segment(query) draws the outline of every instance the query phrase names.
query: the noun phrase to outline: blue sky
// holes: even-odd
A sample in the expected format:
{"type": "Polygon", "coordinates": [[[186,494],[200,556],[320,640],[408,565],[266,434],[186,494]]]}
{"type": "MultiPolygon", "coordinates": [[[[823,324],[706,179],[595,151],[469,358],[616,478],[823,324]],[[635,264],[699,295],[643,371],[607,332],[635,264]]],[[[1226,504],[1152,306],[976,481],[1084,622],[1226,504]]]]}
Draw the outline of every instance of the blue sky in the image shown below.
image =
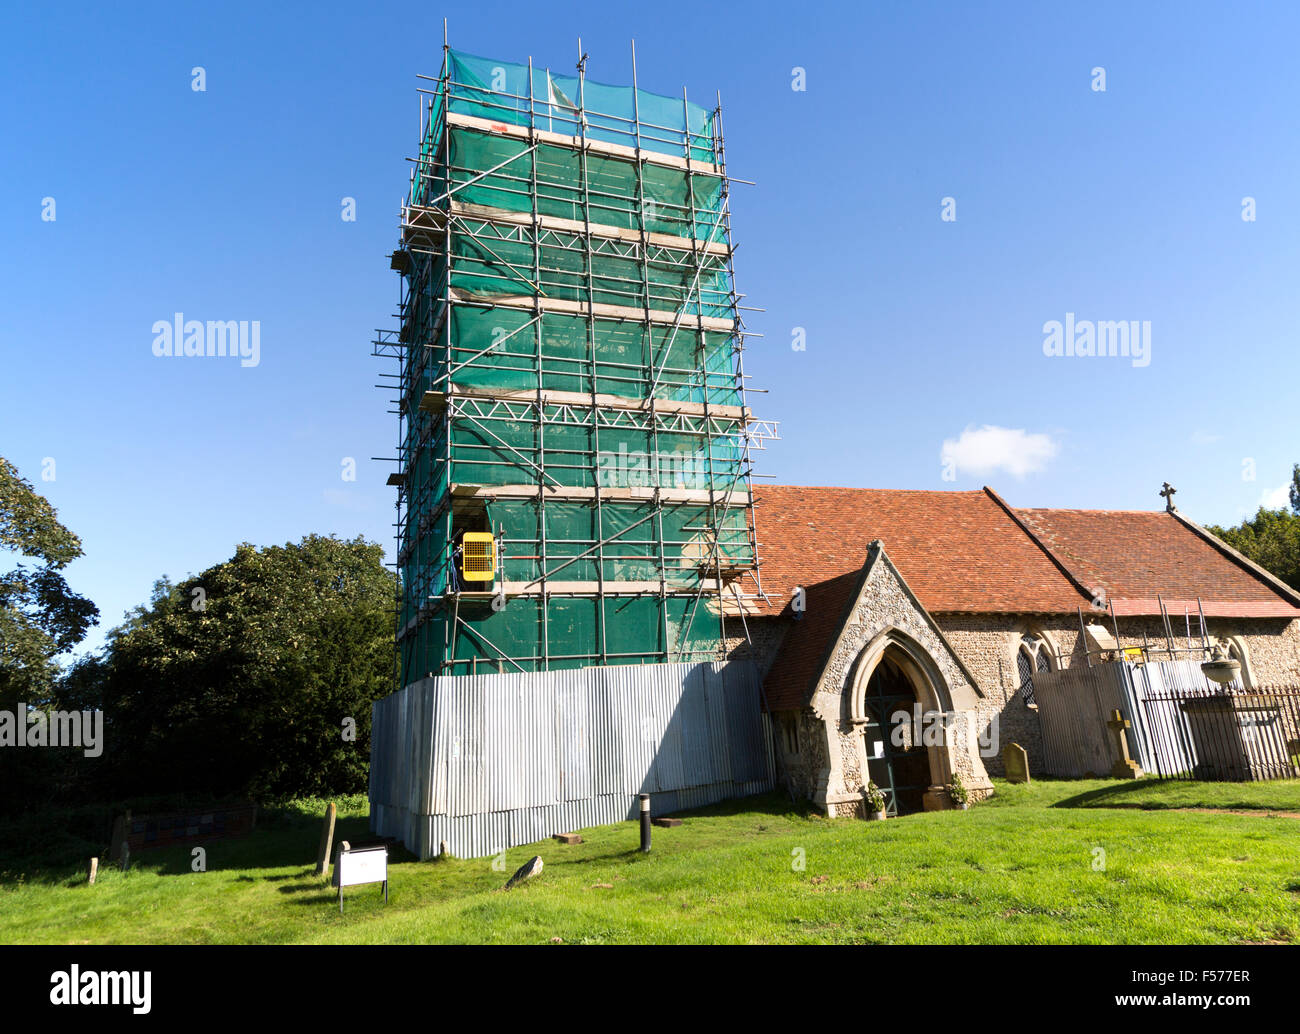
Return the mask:
{"type": "Polygon", "coordinates": [[[732,202],[738,286],[756,307],[747,361],[758,415],[781,421],[782,439],[757,456],[766,481],[928,489],[995,487],[1015,505],[1154,510],[1162,480],[1176,484],[1180,508],[1202,522],[1234,522],[1287,482],[1299,455],[1295,300],[1300,294],[1300,71],[1293,57],[1300,15],[1292,5],[966,4],[579,4],[483,4],[448,7],[409,4],[11,6],[3,16],[0,296],[0,449],[53,503],[86,547],[67,577],[103,611],[93,648],[164,572],[178,579],[228,557],[237,542],[284,543],[312,531],[390,541],[394,491],[384,486],[397,427],[376,384],[389,365],[368,355],[372,328],[393,326],[398,277],[387,268],[417,130],[416,73],[437,74],[444,13],[456,48],[571,72],[581,35],[593,80],[628,83],[633,37],[642,88],[707,101],[721,90],[730,173],[758,184],[737,187],[732,202]],[[261,362],[154,357],[152,325],[179,312],[188,318],[261,321],[261,362]],[[1044,356],[1045,323],[1074,319],[1150,321],[1150,359],[1044,356]],[[340,219],[342,198],[356,198],[356,222],[340,219]],[[206,91],[191,90],[193,67],[205,69],[206,91]],[[1241,219],[1245,197],[1255,198],[1255,221],[1241,219]],[[792,349],[794,327],[806,331],[806,350],[792,349]]]}

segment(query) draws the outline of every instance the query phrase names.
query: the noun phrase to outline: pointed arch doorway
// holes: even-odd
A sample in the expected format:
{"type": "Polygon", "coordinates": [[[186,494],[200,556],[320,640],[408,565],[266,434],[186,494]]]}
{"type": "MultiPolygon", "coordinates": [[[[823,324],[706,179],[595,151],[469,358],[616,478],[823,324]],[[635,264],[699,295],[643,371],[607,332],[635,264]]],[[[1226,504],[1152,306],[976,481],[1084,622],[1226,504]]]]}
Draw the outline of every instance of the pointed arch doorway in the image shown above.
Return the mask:
{"type": "Polygon", "coordinates": [[[851,689],[850,719],[861,730],[866,776],[885,793],[887,814],[892,816],[925,810],[946,782],[950,767],[943,728],[931,728],[951,706],[943,677],[927,652],[906,633],[893,628],[879,636],[862,651],[851,689]]]}
{"type": "Polygon", "coordinates": [[[887,815],[894,816],[922,811],[924,795],[931,784],[931,770],[927,747],[917,742],[912,724],[915,706],[919,703],[915,689],[899,661],[887,651],[868,679],[863,696],[864,731],[868,776],[885,794],[887,815]]]}

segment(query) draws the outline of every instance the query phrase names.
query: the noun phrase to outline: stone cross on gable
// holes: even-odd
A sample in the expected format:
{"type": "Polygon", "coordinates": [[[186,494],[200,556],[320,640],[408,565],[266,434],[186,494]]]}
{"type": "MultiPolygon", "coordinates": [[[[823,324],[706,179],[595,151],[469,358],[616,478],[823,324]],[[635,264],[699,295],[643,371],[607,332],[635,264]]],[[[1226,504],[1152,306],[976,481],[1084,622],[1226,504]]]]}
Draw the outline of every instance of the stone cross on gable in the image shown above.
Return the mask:
{"type": "Polygon", "coordinates": [[[1158,494],[1165,499],[1167,512],[1173,512],[1175,508],[1172,501],[1173,497],[1177,490],[1167,482],[1164,482],[1162,489],[1158,494]]]}
{"type": "Polygon", "coordinates": [[[1115,738],[1115,751],[1116,759],[1111,771],[1112,778],[1142,778],[1143,772],[1139,765],[1132,760],[1125,731],[1132,725],[1117,708],[1106,723],[1115,738]]]}

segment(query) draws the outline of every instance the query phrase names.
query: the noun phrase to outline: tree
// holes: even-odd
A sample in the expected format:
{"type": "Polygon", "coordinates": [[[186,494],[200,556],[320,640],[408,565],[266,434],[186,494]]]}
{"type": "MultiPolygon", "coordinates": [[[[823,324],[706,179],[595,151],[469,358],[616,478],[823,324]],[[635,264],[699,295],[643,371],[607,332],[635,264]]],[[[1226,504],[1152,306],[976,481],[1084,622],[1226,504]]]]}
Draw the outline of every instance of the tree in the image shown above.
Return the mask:
{"type": "Polygon", "coordinates": [[[372,542],[311,535],[296,543],[261,549],[242,543],[231,559],[174,585],[165,579],[157,581],[151,601],[110,634],[103,688],[117,793],[175,793],[273,797],[365,791],[367,781],[371,703],[391,691],[394,671],[393,612],[396,577],[384,567],[382,548],[372,542]]]}
{"type": "Polygon", "coordinates": [[[1293,465],[1292,481],[1289,490],[1289,500],[1293,513],[1300,516],[1300,462],[1293,465]]]}
{"type": "Polygon", "coordinates": [[[0,547],[38,564],[18,562],[10,571],[0,573],[0,707],[11,708],[22,702],[45,701],[57,670],[55,658],[81,641],[98,619],[98,609],[87,599],[71,591],[60,572],[83,552],[79,538],[58,521],[56,511],[6,459],[0,456],[0,547]]]}
{"type": "MultiPolygon", "coordinates": [[[[1293,588],[1300,591],[1300,514],[1292,514],[1283,509],[1269,510],[1261,507],[1253,518],[1234,528],[1209,527],[1209,531],[1293,588]]],[[[1297,486],[1292,486],[1293,505],[1297,495],[1297,486]]]]}

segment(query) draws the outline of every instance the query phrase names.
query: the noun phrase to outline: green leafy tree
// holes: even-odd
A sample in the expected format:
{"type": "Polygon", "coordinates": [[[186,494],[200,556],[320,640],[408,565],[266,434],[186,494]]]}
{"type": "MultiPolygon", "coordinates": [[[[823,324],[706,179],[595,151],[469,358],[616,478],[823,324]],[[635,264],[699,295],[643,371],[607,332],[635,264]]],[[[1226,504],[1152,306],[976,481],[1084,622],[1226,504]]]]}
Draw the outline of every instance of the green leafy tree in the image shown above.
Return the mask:
{"type": "Polygon", "coordinates": [[[61,572],[71,561],[82,555],[81,540],[58,521],[56,511],[6,459],[0,456],[0,547],[20,559],[10,570],[0,572],[0,707],[11,708],[21,701],[35,703],[47,701],[57,669],[55,658],[81,641],[99,617],[94,603],[70,590],[61,572]]]}
{"type": "Polygon", "coordinates": [[[249,794],[258,797],[361,792],[367,787],[371,703],[391,691],[394,676],[393,611],[396,577],[384,567],[381,547],[360,538],[348,541],[313,534],[296,543],[260,549],[243,543],[229,560],[174,585],[165,579],[156,582],[151,601],[112,633],[102,679],[115,786],[119,793],[249,794]]]}
{"type": "MultiPolygon", "coordinates": [[[[1227,528],[1211,526],[1209,530],[1229,545],[1295,589],[1300,590],[1300,516],[1282,509],[1271,510],[1261,507],[1254,517],[1235,527],[1227,528]]],[[[1298,489],[1293,484],[1292,491],[1293,506],[1298,489]]]]}

